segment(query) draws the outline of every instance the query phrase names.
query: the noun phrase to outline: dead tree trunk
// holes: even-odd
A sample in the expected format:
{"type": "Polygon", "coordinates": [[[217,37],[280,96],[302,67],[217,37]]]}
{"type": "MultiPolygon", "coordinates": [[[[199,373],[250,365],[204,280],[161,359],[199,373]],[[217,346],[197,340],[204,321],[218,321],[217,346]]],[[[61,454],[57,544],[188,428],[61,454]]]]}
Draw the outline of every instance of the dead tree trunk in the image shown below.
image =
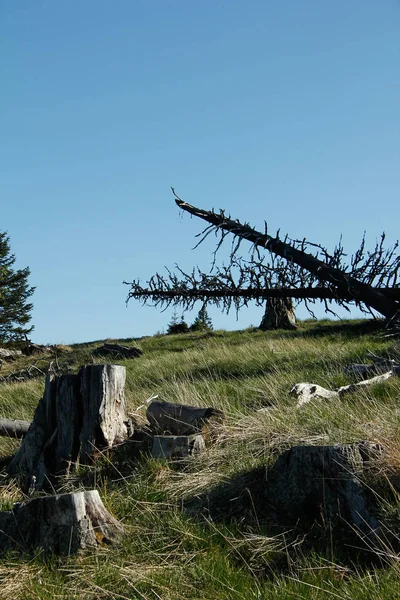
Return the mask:
{"type": "Polygon", "coordinates": [[[8,470],[11,475],[19,475],[24,489],[41,488],[46,480],[65,473],[77,464],[90,462],[97,450],[111,447],[127,438],[128,434],[124,392],[125,376],[125,367],[112,365],[92,365],[83,367],[77,375],[47,376],[44,395],[37,407],[33,421],[18,451],[10,463],[8,470]]]}
{"type": "Polygon", "coordinates": [[[22,551],[28,551],[38,548],[56,554],[69,555],[87,549],[93,549],[99,545],[107,545],[119,539],[123,532],[123,528],[120,524],[104,507],[97,490],[35,498],[23,504],[17,503],[11,511],[0,511],[0,553],[18,549],[22,551]]]}
{"type": "Polygon", "coordinates": [[[295,329],[297,328],[295,315],[293,305],[291,298],[270,298],[267,302],[265,312],[260,324],[259,329],[265,331],[279,329],[295,329]]]}
{"type": "Polygon", "coordinates": [[[308,271],[317,277],[320,281],[328,283],[338,292],[338,296],[348,298],[349,296],[354,300],[365,304],[390,320],[399,312],[400,303],[367,284],[359,281],[342,270],[332,267],[310,254],[298,249],[279,239],[257,231],[248,225],[233,220],[225,216],[222,212],[218,214],[192,206],[179,198],[175,194],[176,198],[175,203],[183,210],[210,223],[218,229],[230,232],[239,238],[246,239],[256,246],[260,246],[308,271]]]}

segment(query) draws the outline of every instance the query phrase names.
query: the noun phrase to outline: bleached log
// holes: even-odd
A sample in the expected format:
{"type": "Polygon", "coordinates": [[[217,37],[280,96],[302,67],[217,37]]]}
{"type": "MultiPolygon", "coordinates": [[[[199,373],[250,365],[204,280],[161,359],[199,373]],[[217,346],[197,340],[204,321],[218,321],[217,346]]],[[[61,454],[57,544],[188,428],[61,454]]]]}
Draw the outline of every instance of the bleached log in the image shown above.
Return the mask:
{"type": "Polygon", "coordinates": [[[27,432],[32,422],[27,421],[14,419],[4,418],[0,418],[0,436],[10,437],[17,438],[22,438],[27,432]]]}
{"type": "Polygon", "coordinates": [[[154,401],[147,407],[146,416],[155,434],[188,435],[195,433],[199,433],[204,425],[212,418],[223,420],[224,416],[221,411],[212,407],[204,408],[159,401],[154,401]]]}
{"type": "Polygon", "coordinates": [[[344,386],[341,386],[337,391],[340,397],[346,394],[351,393],[361,388],[373,385],[379,383],[381,383],[392,377],[397,374],[392,370],[374,377],[370,379],[364,380],[357,383],[344,386]]]}
{"type": "Polygon", "coordinates": [[[332,399],[339,398],[338,392],[329,390],[322,387],[318,385],[310,383],[299,383],[295,384],[290,392],[290,394],[298,399],[297,406],[301,406],[307,403],[316,398],[327,399],[332,399]]]}
{"type": "Polygon", "coordinates": [[[345,395],[356,391],[361,388],[370,386],[379,383],[381,383],[397,374],[392,370],[386,373],[376,376],[370,379],[340,387],[336,390],[329,390],[315,384],[309,383],[303,383],[295,384],[290,392],[291,395],[297,398],[297,408],[307,403],[316,398],[326,399],[330,400],[339,398],[345,395]]]}
{"type": "Polygon", "coordinates": [[[94,549],[99,545],[106,545],[118,541],[123,533],[123,526],[106,510],[97,490],[76,493],[35,498],[23,504],[17,503],[11,511],[0,512],[0,552],[5,552],[11,549],[25,551],[38,548],[53,554],[69,555],[88,549],[94,549]]]}
{"type": "Polygon", "coordinates": [[[114,365],[93,365],[82,367],[77,375],[64,375],[56,377],[52,374],[47,375],[44,395],[38,405],[31,425],[18,451],[13,458],[8,468],[9,475],[19,476],[24,490],[30,489],[34,483],[35,489],[40,489],[46,480],[67,472],[77,464],[90,462],[97,451],[114,446],[128,437],[128,419],[126,413],[124,390],[126,372],[125,367],[114,365]]]}

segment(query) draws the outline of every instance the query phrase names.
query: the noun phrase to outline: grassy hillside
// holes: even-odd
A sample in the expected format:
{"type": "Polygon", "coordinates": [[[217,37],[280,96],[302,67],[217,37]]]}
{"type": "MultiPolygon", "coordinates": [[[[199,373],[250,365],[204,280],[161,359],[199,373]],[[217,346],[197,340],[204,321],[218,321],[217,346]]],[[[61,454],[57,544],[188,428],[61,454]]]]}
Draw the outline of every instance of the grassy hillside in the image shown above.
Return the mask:
{"type": "MultiPolygon", "coordinates": [[[[396,599],[400,598],[400,390],[398,377],[335,401],[315,401],[299,410],[289,392],[295,383],[306,381],[332,388],[355,381],[342,370],[349,362],[368,362],[368,350],[380,356],[400,359],[399,346],[392,340],[383,338],[374,326],[365,322],[334,323],[326,322],[304,322],[296,332],[261,332],[257,330],[187,334],[124,340],[125,344],[138,346],[145,352],[140,359],[116,361],[127,368],[126,393],[129,411],[133,411],[154,393],[164,400],[221,408],[228,416],[223,426],[209,432],[207,452],[183,462],[169,463],[138,454],[134,443],[112,453],[62,483],[64,491],[97,487],[107,508],[123,522],[129,534],[121,547],[100,550],[94,555],[64,559],[54,557],[9,555],[0,560],[0,598],[169,599],[236,599],[291,598],[396,599]],[[384,524],[382,538],[368,553],[335,543],[327,523],[308,537],[296,530],[278,531],[256,511],[252,496],[258,467],[272,463],[279,452],[296,444],[327,444],[362,440],[381,443],[385,454],[366,476],[365,486],[376,502],[378,516],[384,524]]],[[[0,416],[30,419],[44,388],[39,378],[25,383],[0,384],[0,416]]],[[[92,362],[91,352],[100,342],[58,348],[58,362],[73,372],[83,364],[92,362]]],[[[8,479],[3,468],[0,481],[0,508],[7,509],[22,497],[15,483],[8,479]]],[[[15,451],[19,442],[1,438],[0,453],[3,457],[15,451]]],[[[21,368],[31,360],[24,358],[11,369],[21,368]]],[[[3,365],[1,372],[4,376],[11,365],[3,365]]]]}

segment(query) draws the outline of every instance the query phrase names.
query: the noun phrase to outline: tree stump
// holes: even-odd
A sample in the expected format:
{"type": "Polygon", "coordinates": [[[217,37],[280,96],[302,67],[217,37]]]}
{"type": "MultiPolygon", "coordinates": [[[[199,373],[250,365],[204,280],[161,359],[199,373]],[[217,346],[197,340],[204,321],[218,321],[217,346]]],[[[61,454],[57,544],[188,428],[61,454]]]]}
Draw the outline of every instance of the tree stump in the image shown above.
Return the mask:
{"type": "Polygon", "coordinates": [[[69,555],[88,549],[93,549],[99,545],[107,545],[119,540],[123,533],[123,527],[104,507],[97,490],[35,498],[23,504],[17,503],[11,511],[0,512],[0,552],[5,552],[11,549],[15,550],[28,551],[37,548],[56,554],[69,555]]]}
{"type": "Polygon", "coordinates": [[[292,299],[290,298],[269,298],[266,305],[265,313],[258,328],[264,331],[279,329],[297,329],[296,321],[292,299]]]}
{"type": "Polygon", "coordinates": [[[82,367],[77,375],[47,376],[44,395],[37,407],[32,424],[24,438],[20,448],[10,463],[8,470],[10,475],[20,475],[23,489],[40,489],[46,481],[56,475],[64,474],[79,463],[89,463],[97,450],[108,448],[128,438],[128,421],[126,413],[124,390],[126,372],[124,367],[112,365],[92,365],[82,367]]]}
{"type": "Polygon", "coordinates": [[[355,528],[370,535],[377,527],[377,522],[370,513],[370,507],[359,478],[365,460],[369,460],[374,453],[373,447],[369,450],[365,442],[356,444],[329,446],[295,446],[280,455],[267,474],[267,494],[268,502],[278,522],[286,526],[301,526],[307,530],[316,521],[333,524],[334,530],[355,528]]]}

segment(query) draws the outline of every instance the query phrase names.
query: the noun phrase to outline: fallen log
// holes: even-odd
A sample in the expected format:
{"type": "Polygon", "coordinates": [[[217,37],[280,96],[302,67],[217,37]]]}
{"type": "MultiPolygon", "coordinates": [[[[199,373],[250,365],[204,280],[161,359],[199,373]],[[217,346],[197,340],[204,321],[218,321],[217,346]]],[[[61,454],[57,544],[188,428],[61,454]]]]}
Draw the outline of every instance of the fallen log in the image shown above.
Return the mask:
{"type": "Polygon", "coordinates": [[[36,378],[45,376],[46,374],[43,370],[36,366],[36,363],[18,371],[12,371],[6,375],[0,377],[0,382],[8,383],[20,382],[36,378]]]}
{"type": "Polygon", "coordinates": [[[400,374],[400,365],[394,361],[390,360],[384,360],[368,364],[358,363],[351,363],[345,367],[345,373],[352,374],[360,376],[367,376],[375,374],[382,374],[391,370],[398,375],[400,374]]]}
{"type": "Polygon", "coordinates": [[[10,437],[17,438],[21,438],[27,433],[29,428],[31,424],[29,421],[17,420],[6,418],[0,418],[0,436],[10,437]]]}
{"type": "Polygon", "coordinates": [[[58,377],[52,374],[47,375],[44,394],[35,412],[33,421],[8,469],[10,475],[19,476],[24,490],[34,487],[39,490],[47,480],[52,480],[55,476],[70,472],[77,464],[91,462],[97,451],[114,446],[128,437],[128,419],[125,406],[124,388],[126,372],[124,367],[115,365],[89,365],[81,368],[77,375],[62,375],[58,377]]]}
{"type": "Polygon", "coordinates": [[[115,358],[119,357],[124,358],[136,358],[142,355],[143,351],[138,348],[106,343],[102,346],[93,350],[92,355],[97,356],[112,356],[115,358]]]}
{"type": "Polygon", "coordinates": [[[352,393],[361,388],[381,383],[394,376],[399,375],[399,372],[392,370],[377,376],[370,379],[361,381],[357,383],[339,387],[337,390],[329,390],[315,384],[309,383],[303,383],[295,384],[290,392],[290,394],[298,399],[297,408],[317,398],[324,399],[331,399],[340,398],[347,394],[352,393]]]}
{"type": "Polygon", "coordinates": [[[105,508],[97,490],[35,498],[23,504],[17,503],[11,511],[0,511],[0,553],[11,550],[30,551],[34,549],[41,549],[45,552],[60,555],[70,555],[81,551],[93,549],[100,545],[108,545],[119,540],[124,532],[123,527],[105,508]]]}
{"type": "Polygon", "coordinates": [[[154,433],[177,435],[175,436],[188,435],[201,432],[204,425],[211,419],[224,420],[224,414],[219,410],[212,407],[204,408],[159,401],[153,401],[148,407],[146,413],[147,418],[154,433]]]}

